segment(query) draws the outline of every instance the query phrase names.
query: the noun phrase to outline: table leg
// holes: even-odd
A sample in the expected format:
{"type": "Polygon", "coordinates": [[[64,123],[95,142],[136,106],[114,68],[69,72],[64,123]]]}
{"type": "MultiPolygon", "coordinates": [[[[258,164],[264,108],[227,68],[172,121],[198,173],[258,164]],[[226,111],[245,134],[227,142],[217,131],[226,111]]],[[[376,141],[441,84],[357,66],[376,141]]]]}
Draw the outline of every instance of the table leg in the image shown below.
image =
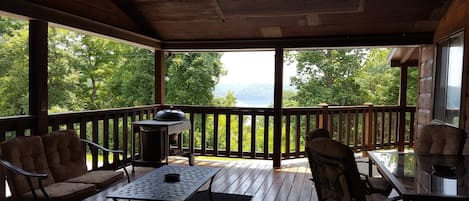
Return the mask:
{"type": "Polygon", "coordinates": [[[212,192],[212,184],[215,176],[216,175],[212,176],[210,182],[208,191],[209,195],[210,201],[213,201],[212,192]]]}
{"type": "Polygon", "coordinates": [[[369,159],[368,164],[369,168],[368,166],[369,176],[372,177],[373,175],[372,171],[373,172],[372,170],[373,164],[372,165],[372,161],[368,156],[368,161],[369,159]]]}
{"type": "Polygon", "coordinates": [[[132,174],[135,174],[134,164],[135,158],[135,134],[134,125],[131,125],[131,138],[132,136],[131,141],[131,162],[132,170],[132,174]]]}

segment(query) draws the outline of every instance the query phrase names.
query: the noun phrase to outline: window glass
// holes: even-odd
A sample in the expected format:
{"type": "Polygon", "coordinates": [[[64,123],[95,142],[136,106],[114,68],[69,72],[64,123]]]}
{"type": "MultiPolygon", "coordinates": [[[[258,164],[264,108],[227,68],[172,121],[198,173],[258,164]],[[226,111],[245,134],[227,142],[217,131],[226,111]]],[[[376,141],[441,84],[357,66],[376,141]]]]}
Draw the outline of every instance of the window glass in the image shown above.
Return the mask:
{"type": "Polygon", "coordinates": [[[445,40],[438,44],[437,61],[435,94],[435,98],[434,119],[442,121],[455,126],[459,126],[461,90],[462,77],[463,57],[463,33],[458,33],[445,40]]]}

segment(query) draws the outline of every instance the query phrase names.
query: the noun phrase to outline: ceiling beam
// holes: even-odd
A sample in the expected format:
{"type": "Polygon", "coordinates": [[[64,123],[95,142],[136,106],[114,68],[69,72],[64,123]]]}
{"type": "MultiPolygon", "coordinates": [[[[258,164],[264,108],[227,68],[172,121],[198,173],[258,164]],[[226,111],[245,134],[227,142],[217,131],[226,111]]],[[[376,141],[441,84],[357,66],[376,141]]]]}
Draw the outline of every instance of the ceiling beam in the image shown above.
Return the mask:
{"type": "Polygon", "coordinates": [[[302,38],[270,39],[237,40],[186,41],[163,41],[161,48],[170,51],[212,51],[221,50],[219,51],[246,49],[272,50],[275,48],[286,48],[295,49],[308,48],[347,47],[388,46],[392,47],[401,46],[412,46],[433,43],[433,33],[426,32],[424,33],[389,34],[385,35],[361,35],[339,36],[316,37],[302,38]]]}
{"type": "Polygon", "coordinates": [[[86,31],[107,37],[110,37],[133,43],[138,45],[142,45],[154,49],[160,49],[160,40],[156,39],[133,30],[127,30],[99,22],[86,18],[74,15],[54,9],[43,6],[24,0],[0,0],[0,11],[11,13],[42,21],[49,22],[74,28],[86,31]]]}

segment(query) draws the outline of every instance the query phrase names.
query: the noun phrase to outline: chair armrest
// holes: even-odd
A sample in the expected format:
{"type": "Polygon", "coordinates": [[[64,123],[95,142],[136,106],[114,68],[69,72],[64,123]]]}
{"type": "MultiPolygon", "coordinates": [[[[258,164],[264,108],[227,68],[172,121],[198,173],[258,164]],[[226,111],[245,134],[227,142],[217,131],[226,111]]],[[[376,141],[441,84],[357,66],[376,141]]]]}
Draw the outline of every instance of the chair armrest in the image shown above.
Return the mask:
{"type": "Polygon", "coordinates": [[[9,162],[4,160],[0,160],[0,164],[7,169],[15,173],[29,177],[32,177],[44,179],[48,177],[48,174],[42,173],[32,173],[22,169],[16,166],[9,162]]]}
{"type": "Polygon", "coordinates": [[[48,177],[48,174],[42,173],[32,173],[22,169],[5,160],[0,160],[0,164],[8,170],[21,175],[25,176],[30,189],[33,196],[34,200],[38,200],[31,178],[37,178],[40,190],[43,194],[46,199],[46,200],[50,200],[49,196],[45,190],[43,185],[42,180],[48,177]]]}
{"type": "MultiPolygon", "coordinates": [[[[104,147],[94,142],[84,139],[80,139],[81,142],[83,142],[89,146],[91,150],[92,149],[95,148],[100,149],[106,152],[114,153],[118,154],[122,154],[124,157],[125,158],[123,150],[112,150],[104,147]]],[[[119,159],[119,157],[118,157],[118,161],[120,161],[120,168],[122,168],[125,173],[125,174],[127,178],[128,183],[130,183],[130,177],[126,168],[126,164],[124,164],[122,160],[119,159]]]]}
{"type": "Polygon", "coordinates": [[[112,150],[104,147],[91,141],[84,139],[80,139],[80,141],[85,143],[91,147],[89,148],[97,148],[107,152],[114,153],[122,154],[125,153],[121,150],[112,150]]]}

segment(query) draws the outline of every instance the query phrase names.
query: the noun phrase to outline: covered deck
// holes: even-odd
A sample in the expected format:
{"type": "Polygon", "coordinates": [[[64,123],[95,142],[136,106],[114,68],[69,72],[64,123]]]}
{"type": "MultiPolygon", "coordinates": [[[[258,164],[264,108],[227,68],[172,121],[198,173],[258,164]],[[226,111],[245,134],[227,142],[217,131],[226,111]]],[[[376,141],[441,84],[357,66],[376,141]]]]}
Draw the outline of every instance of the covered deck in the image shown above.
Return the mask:
{"type": "MultiPolygon", "coordinates": [[[[29,44],[29,92],[29,115],[0,117],[0,142],[20,136],[45,135],[53,130],[76,129],[82,139],[90,135],[93,142],[103,141],[105,147],[124,150],[124,158],[100,156],[95,152],[88,155],[92,170],[115,166],[121,160],[131,162],[131,141],[139,141],[133,136],[132,122],[153,118],[157,111],[169,107],[165,102],[165,73],[164,56],[166,52],[205,51],[267,50],[275,51],[275,64],[274,103],[272,108],[217,107],[173,105],[186,113],[192,125],[200,125],[200,135],[191,130],[182,134],[188,141],[180,147],[199,156],[225,157],[229,160],[197,160],[197,165],[224,167],[215,179],[214,192],[221,192],[254,195],[253,200],[316,200],[315,191],[311,184],[308,164],[304,156],[303,136],[314,128],[328,128],[334,139],[347,145],[356,152],[365,153],[370,150],[412,148],[420,126],[431,122],[433,107],[432,103],[435,49],[435,42],[450,33],[468,26],[467,19],[467,4],[463,0],[405,1],[352,0],[346,1],[294,1],[287,7],[280,1],[241,1],[237,4],[229,1],[199,1],[195,2],[130,0],[96,1],[77,0],[69,1],[5,0],[0,2],[1,14],[27,19],[30,23],[29,44]],[[48,62],[47,30],[49,25],[64,26],[146,47],[154,51],[155,63],[155,90],[154,105],[76,112],[49,114],[47,84],[48,62]],[[387,106],[377,106],[370,104],[355,106],[331,106],[325,105],[296,108],[282,108],[282,80],[284,60],[284,50],[313,48],[341,48],[345,47],[394,47],[403,50],[394,52],[389,62],[394,66],[401,67],[401,85],[399,105],[387,106]],[[415,66],[420,69],[418,106],[407,106],[406,101],[406,79],[407,67],[415,66]],[[234,131],[229,124],[221,129],[220,118],[238,120],[238,128],[234,131]],[[231,136],[236,136],[239,142],[237,147],[232,147],[230,142],[231,136]],[[448,9],[456,10],[462,6],[464,12],[446,13],[448,9]],[[263,127],[264,133],[257,133],[255,127],[263,127]],[[245,128],[251,128],[249,133],[244,132],[245,128]],[[262,142],[254,140],[260,137],[262,142]],[[196,143],[197,138],[203,143],[196,143]]],[[[467,128],[467,96],[462,94],[460,128],[467,128]]],[[[467,75],[463,74],[463,94],[467,94],[467,75]]],[[[103,200],[105,191],[87,200],[103,200]]],[[[469,66],[466,47],[464,57],[464,70],[469,66]]],[[[186,160],[172,159],[171,164],[184,164],[186,160]]],[[[465,31],[465,43],[468,47],[469,32],[465,31]]],[[[2,183],[0,182],[0,197],[4,195],[2,183]]],[[[149,169],[141,168],[137,177],[149,169]]],[[[121,183],[107,190],[116,189],[121,183]]]]}

